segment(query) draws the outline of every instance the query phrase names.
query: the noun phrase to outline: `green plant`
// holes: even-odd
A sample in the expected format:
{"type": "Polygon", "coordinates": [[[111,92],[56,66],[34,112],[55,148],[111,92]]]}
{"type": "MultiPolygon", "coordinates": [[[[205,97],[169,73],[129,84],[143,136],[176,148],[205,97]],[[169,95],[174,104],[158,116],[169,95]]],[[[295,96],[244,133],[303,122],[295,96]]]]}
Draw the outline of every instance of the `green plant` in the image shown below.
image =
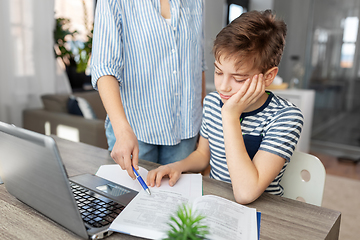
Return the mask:
{"type": "Polygon", "coordinates": [[[78,32],[77,30],[71,32],[71,24],[70,19],[64,18],[57,18],[56,20],[54,32],[54,38],[56,46],[55,53],[56,57],[60,57],[64,63],[68,67],[74,67],[78,73],[84,73],[87,67],[90,58],[92,45],[93,31],[93,24],[89,29],[88,21],[88,17],[85,2],[84,0],[82,1],[84,12],[84,24],[86,32],[86,40],[82,41],[76,40],[78,32]]]}
{"type": "Polygon", "coordinates": [[[180,206],[176,213],[176,217],[171,215],[171,221],[168,225],[170,226],[171,230],[168,231],[166,240],[185,240],[192,239],[190,240],[200,239],[204,239],[209,232],[207,226],[202,224],[202,221],[205,217],[192,212],[191,208],[184,204],[184,205],[180,206]]]}
{"type": "Polygon", "coordinates": [[[88,34],[87,35],[87,39],[89,39],[85,42],[84,42],[82,46],[78,47],[78,51],[79,57],[77,61],[77,72],[85,72],[86,68],[87,68],[88,62],[90,58],[91,54],[92,42],[93,30],[92,28],[88,34]]]}
{"type": "Polygon", "coordinates": [[[70,43],[74,37],[77,32],[78,31],[71,31],[70,28],[70,20],[65,18],[57,18],[55,23],[54,36],[55,43],[57,47],[57,49],[55,49],[55,55],[56,57],[60,57],[66,66],[75,65],[76,65],[76,63],[74,59],[75,55],[72,48],[70,43]]]}

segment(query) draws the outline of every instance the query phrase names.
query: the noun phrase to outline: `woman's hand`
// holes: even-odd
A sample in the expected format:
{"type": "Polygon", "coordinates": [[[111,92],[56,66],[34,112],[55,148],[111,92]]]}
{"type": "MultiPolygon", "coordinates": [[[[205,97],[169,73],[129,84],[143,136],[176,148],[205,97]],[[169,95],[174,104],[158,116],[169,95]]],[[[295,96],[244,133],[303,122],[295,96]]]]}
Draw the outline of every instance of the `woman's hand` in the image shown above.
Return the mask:
{"type": "Polygon", "coordinates": [[[180,171],[178,167],[176,167],[177,163],[171,163],[173,164],[169,164],[161,166],[155,169],[148,172],[147,178],[146,182],[148,186],[154,187],[155,186],[160,187],[162,179],[162,178],[167,177],[169,178],[169,185],[173,187],[180,177],[182,172],[180,171]]]}
{"type": "Polygon", "coordinates": [[[118,163],[123,170],[127,170],[129,176],[134,179],[136,178],[131,166],[138,170],[138,160],[139,150],[138,141],[130,125],[127,120],[120,95],[119,84],[117,80],[114,76],[106,75],[101,77],[100,77],[97,83],[99,91],[100,96],[107,113],[110,119],[116,140],[111,153],[111,156],[116,163],[118,163]]]}
{"type": "Polygon", "coordinates": [[[115,162],[119,164],[123,170],[127,170],[128,174],[132,179],[136,178],[132,168],[133,165],[135,169],[139,170],[138,163],[139,147],[137,138],[130,126],[129,127],[125,127],[121,133],[121,137],[116,137],[116,141],[114,145],[113,149],[111,153],[111,156],[115,162]]]}

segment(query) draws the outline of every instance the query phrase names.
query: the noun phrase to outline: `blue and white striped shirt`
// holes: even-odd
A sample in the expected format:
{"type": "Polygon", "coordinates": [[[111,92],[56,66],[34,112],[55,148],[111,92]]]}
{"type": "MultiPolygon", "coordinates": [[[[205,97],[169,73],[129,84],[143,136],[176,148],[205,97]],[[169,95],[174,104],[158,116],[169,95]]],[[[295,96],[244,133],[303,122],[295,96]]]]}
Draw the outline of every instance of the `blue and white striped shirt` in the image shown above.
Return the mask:
{"type": "MultiPolygon", "coordinates": [[[[91,63],[92,86],[97,90],[97,80],[103,75],[113,75],[119,82],[120,92],[126,116],[136,135],[139,140],[150,144],[169,145],[178,144],[182,139],[186,139],[196,136],[200,129],[202,113],[201,99],[202,85],[202,73],[205,69],[203,41],[203,0],[170,0],[171,24],[167,23],[161,14],[160,0],[97,0],[91,63]]],[[[109,118],[106,119],[105,128],[109,123],[109,118]]]]}
{"type": "MultiPolygon", "coordinates": [[[[283,189],[279,184],[287,165],[299,139],[303,124],[303,116],[300,110],[293,104],[280,97],[268,91],[269,97],[263,106],[254,111],[242,114],[240,118],[242,131],[245,145],[251,159],[258,150],[266,151],[277,155],[283,157],[286,161],[282,169],[278,175],[265,191],[278,195],[283,195],[283,189]]],[[[200,133],[204,138],[208,139],[211,155],[210,164],[211,166],[210,177],[219,180],[225,181],[230,183],[231,181],[227,164],[225,150],[222,121],[221,110],[222,103],[218,92],[212,92],[206,96],[204,100],[203,117],[200,133]]]]}

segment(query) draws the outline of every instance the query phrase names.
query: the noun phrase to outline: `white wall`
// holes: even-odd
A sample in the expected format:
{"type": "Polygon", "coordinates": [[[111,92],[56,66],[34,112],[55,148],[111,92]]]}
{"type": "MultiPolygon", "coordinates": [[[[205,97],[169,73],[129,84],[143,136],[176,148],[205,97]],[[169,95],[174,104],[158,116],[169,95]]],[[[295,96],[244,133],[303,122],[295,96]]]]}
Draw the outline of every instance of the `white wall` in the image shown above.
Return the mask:
{"type": "Polygon", "coordinates": [[[217,35],[226,24],[227,8],[226,0],[205,0],[205,57],[208,69],[206,72],[206,78],[207,92],[214,90],[214,58],[212,52],[213,43],[217,35]]]}
{"type": "MultiPolygon", "coordinates": [[[[277,16],[283,19],[287,25],[287,33],[285,49],[283,55],[281,62],[279,66],[279,71],[278,75],[282,77],[284,81],[289,83],[292,76],[292,70],[296,62],[297,61],[291,60],[291,56],[299,56],[299,61],[304,67],[308,59],[305,59],[307,55],[306,52],[307,51],[306,47],[309,40],[309,30],[308,32],[309,22],[312,22],[311,16],[311,12],[312,0],[304,0],[300,1],[296,0],[274,0],[274,10],[277,16]]],[[[301,85],[300,85],[300,87],[306,87],[301,85]]]]}
{"type": "Polygon", "coordinates": [[[273,9],[273,0],[250,0],[249,5],[249,10],[254,10],[261,11],[269,9],[273,9]]]}

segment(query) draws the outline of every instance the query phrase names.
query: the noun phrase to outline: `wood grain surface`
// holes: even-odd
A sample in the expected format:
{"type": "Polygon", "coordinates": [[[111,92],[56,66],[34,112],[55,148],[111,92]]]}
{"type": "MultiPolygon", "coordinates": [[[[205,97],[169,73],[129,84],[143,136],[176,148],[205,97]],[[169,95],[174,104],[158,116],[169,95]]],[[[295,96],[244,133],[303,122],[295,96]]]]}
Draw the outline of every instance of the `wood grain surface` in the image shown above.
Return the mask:
{"type": "MultiPolygon", "coordinates": [[[[259,199],[247,206],[256,208],[261,214],[261,218],[260,239],[274,239],[278,240],[303,239],[319,240],[326,239],[338,239],[340,225],[341,213],[336,211],[265,193],[259,199]]],[[[80,239],[79,237],[31,208],[10,195],[3,184],[0,187],[0,239],[80,239]]],[[[101,165],[108,164],[114,164],[107,150],[80,143],[75,143],[53,136],[57,144],[66,169],[69,176],[87,173],[95,174],[97,170],[101,165]]],[[[204,195],[210,194],[220,196],[228,199],[234,201],[231,184],[211,179],[207,177],[203,177],[203,189],[204,195]]],[[[135,237],[118,233],[114,233],[106,239],[140,239],[135,237]]],[[[139,164],[146,169],[150,170],[158,166],[157,164],[140,160],[139,164]]]]}

